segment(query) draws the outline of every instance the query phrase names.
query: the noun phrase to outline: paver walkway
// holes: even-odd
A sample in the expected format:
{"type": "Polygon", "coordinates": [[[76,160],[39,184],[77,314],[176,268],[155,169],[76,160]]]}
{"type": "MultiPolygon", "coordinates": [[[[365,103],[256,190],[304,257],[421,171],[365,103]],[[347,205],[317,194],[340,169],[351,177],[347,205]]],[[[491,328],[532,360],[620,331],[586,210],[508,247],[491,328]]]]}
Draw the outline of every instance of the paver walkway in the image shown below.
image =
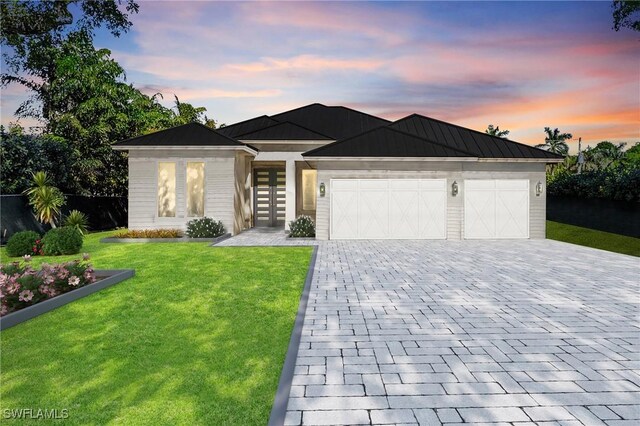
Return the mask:
{"type": "Polygon", "coordinates": [[[635,258],[547,240],[543,241],[379,241],[321,242],[319,250],[286,418],[286,424],[454,424],[461,423],[490,424],[640,425],[640,262],[635,258]]]}

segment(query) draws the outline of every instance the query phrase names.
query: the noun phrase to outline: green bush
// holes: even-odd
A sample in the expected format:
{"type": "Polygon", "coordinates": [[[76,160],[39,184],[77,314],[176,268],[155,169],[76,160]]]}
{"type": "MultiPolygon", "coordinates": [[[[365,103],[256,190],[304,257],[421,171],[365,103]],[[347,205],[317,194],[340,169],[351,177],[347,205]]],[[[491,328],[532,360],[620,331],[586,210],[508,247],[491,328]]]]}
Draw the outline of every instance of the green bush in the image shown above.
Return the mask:
{"type": "Polygon", "coordinates": [[[43,250],[45,255],[66,255],[79,253],[83,243],[83,238],[81,233],[74,227],[64,227],[52,229],[46,233],[43,239],[43,250]]]}
{"type": "Polygon", "coordinates": [[[315,237],[315,225],[311,217],[303,215],[290,222],[289,226],[290,228],[290,237],[315,237]]]}
{"type": "Polygon", "coordinates": [[[214,238],[223,235],[226,231],[221,221],[216,221],[207,217],[190,220],[187,224],[186,231],[186,235],[191,238],[214,238]]]}
{"type": "Polygon", "coordinates": [[[77,229],[82,235],[86,234],[88,230],[88,217],[83,213],[77,210],[72,210],[69,215],[64,218],[64,226],[73,227],[77,229]]]}
{"type": "Polygon", "coordinates": [[[6,248],[7,254],[12,257],[28,255],[34,255],[34,248],[37,244],[37,240],[40,240],[40,235],[33,231],[22,231],[16,233],[9,238],[6,248]]]}
{"type": "Polygon", "coordinates": [[[569,196],[588,199],[597,198],[627,201],[640,201],[640,170],[636,169],[627,169],[622,168],[611,170],[589,171],[579,174],[575,174],[568,172],[562,172],[548,178],[547,186],[548,194],[553,195],[569,196]]]}

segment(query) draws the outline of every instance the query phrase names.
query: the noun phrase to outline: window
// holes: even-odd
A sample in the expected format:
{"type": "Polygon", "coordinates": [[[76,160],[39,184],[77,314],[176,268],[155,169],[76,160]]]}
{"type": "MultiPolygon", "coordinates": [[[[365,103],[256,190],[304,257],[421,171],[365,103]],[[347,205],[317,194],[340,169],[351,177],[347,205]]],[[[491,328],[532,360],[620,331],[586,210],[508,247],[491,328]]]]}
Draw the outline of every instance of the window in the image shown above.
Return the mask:
{"type": "Polygon", "coordinates": [[[302,169],[302,210],[309,210],[313,211],[316,210],[316,201],[317,171],[309,169],[302,169]]]}
{"type": "Polygon", "coordinates": [[[175,162],[159,162],[158,165],[158,217],[175,217],[176,213],[176,166],[175,162]]]}
{"type": "Polygon", "coordinates": [[[187,162],[187,217],[200,217],[204,216],[204,162],[187,162]]]}

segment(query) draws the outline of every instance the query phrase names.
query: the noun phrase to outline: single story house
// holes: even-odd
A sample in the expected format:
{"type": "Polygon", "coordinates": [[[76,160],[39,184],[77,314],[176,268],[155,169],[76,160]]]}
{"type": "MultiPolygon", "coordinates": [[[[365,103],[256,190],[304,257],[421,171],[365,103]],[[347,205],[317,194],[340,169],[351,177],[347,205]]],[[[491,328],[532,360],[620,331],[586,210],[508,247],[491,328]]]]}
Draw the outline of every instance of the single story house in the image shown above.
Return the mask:
{"type": "Polygon", "coordinates": [[[458,239],[545,238],[545,165],[563,161],[563,157],[534,147],[416,114],[393,122],[342,106],[327,106],[316,103],[270,116],[265,115],[214,130],[197,123],[192,123],[114,143],[113,149],[129,151],[129,228],[135,229],[184,227],[191,218],[205,216],[220,220],[233,235],[253,227],[284,227],[299,215],[309,215],[316,221],[317,239],[458,239]]]}

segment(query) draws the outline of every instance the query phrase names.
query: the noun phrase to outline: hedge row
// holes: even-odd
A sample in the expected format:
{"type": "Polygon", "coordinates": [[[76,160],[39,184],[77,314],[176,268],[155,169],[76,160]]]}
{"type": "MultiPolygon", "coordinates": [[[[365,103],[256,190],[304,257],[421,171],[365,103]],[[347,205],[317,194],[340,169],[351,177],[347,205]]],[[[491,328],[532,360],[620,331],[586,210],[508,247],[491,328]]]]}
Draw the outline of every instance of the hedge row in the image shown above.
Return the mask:
{"type": "Polygon", "coordinates": [[[579,174],[561,173],[555,176],[548,178],[548,194],[553,195],[572,196],[581,198],[592,199],[596,198],[625,201],[631,201],[640,202],[640,169],[618,169],[616,170],[590,171],[579,174]]]}

